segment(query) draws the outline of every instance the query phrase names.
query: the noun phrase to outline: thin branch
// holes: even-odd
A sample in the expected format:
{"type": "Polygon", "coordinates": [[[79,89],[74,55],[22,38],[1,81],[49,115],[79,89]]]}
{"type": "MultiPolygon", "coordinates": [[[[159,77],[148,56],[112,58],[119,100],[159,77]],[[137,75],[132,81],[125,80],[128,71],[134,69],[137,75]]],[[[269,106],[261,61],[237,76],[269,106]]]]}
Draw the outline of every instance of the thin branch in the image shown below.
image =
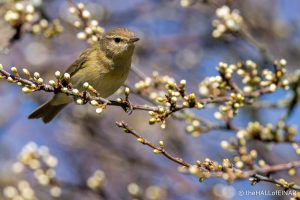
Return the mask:
{"type": "MultiPolygon", "coordinates": [[[[75,94],[71,91],[73,90],[62,91],[60,87],[53,87],[47,84],[40,84],[33,80],[26,79],[16,75],[10,73],[3,69],[0,69],[0,74],[6,78],[10,78],[15,82],[19,82],[26,86],[34,86],[36,87],[35,91],[41,91],[55,93],[64,93],[67,95],[72,96],[76,98],[81,98],[85,100],[87,102],[92,102],[90,101],[95,100],[98,102],[105,103],[105,105],[114,106],[118,106],[124,108],[125,104],[121,102],[122,103],[112,100],[108,100],[104,98],[97,96],[85,95],[81,93],[79,94],[75,94]]],[[[219,103],[226,102],[230,100],[230,96],[219,96],[221,97],[209,98],[204,98],[196,100],[199,103],[205,105],[215,103],[219,103]]],[[[132,104],[131,106],[133,110],[138,110],[151,111],[158,112],[160,107],[156,106],[142,105],[132,104]]],[[[262,88],[252,93],[245,94],[245,97],[251,98],[252,97],[256,97],[271,92],[267,86],[266,88],[262,88]]],[[[182,110],[186,108],[182,105],[177,105],[168,113],[167,117],[168,116],[178,111],[182,110]]],[[[169,109],[169,107],[164,107],[165,109],[169,109]]]]}
{"type": "Polygon", "coordinates": [[[182,158],[176,157],[171,154],[167,152],[163,146],[157,146],[151,143],[137,133],[136,132],[136,131],[128,127],[128,125],[124,122],[116,122],[116,124],[119,128],[123,128],[125,130],[123,131],[132,135],[141,143],[153,149],[154,152],[157,153],[161,154],[170,160],[182,166],[189,167],[191,166],[191,164],[183,160],[182,158]]]}
{"type": "Polygon", "coordinates": [[[292,189],[293,190],[300,191],[300,186],[298,185],[293,184],[289,184],[287,185],[279,180],[269,177],[257,174],[252,175],[254,176],[250,176],[255,179],[253,180],[256,182],[260,182],[260,181],[272,183],[277,185],[285,189],[286,190],[292,189]]]}
{"type": "MultiPolygon", "coordinates": [[[[256,182],[263,181],[268,182],[279,185],[281,187],[285,189],[291,189],[295,190],[300,191],[300,186],[293,184],[288,184],[288,187],[282,182],[276,179],[262,175],[263,174],[269,174],[287,170],[294,168],[300,167],[300,160],[298,161],[290,162],[288,163],[275,165],[271,166],[267,166],[253,170],[248,171],[244,171],[240,172],[242,173],[241,177],[245,178],[250,177],[250,178],[254,178],[256,180],[251,180],[256,182]]],[[[190,163],[189,163],[183,159],[175,156],[165,150],[165,147],[161,145],[159,146],[153,144],[140,135],[134,130],[128,126],[125,122],[116,122],[116,125],[120,128],[122,128],[125,133],[128,133],[135,137],[140,143],[149,147],[153,149],[154,153],[160,154],[162,155],[171,161],[180,165],[184,167],[190,167],[194,165],[190,163]]],[[[220,172],[211,172],[211,175],[218,177],[221,177],[223,173],[227,173],[223,171],[218,171],[220,172]]],[[[199,166],[200,169],[204,171],[208,171],[208,169],[207,168],[203,168],[199,166]]],[[[234,171],[240,171],[240,169],[234,168],[231,169],[234,171]]]]}

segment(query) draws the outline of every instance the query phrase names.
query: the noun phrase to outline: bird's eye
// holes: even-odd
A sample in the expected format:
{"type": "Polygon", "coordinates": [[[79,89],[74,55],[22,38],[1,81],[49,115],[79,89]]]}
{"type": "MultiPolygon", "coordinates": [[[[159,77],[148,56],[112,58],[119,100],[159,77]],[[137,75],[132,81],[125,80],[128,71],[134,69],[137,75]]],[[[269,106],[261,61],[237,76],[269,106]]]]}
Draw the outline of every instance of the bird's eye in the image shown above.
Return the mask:
{"type": "Polygon", "coordinates": [[[116,43],[120,43],[121,42],[121,38],[114,38],[114,42],[116,43]]]}

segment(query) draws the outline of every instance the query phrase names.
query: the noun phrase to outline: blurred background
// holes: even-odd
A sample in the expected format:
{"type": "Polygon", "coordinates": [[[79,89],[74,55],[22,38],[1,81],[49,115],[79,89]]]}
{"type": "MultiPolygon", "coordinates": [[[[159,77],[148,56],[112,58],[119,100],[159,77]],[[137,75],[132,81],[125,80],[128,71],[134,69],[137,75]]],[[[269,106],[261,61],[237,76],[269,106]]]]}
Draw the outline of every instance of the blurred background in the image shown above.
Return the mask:
{"type": "MultiPolygon", "coordinates": [[[[118,107],[108,107],[99,117],[90,105],[77,106],[71,105],[52,122],[46,125],[38,120],[28,120],[27,117],[32,110],[52,96],[42,92],[25,95],[17,85],[0,81],[0,100],[1,104],[0,121],[0,190],[9,185],[15,185],[21,180],[27,180],[33,187],[37,197],[43,200],[54,199],[44,187],[37,184],[32,171],[26,170],[16,176],[12,169],[23,147],[31,141],[31,146],[47,146],[51,154],[58,159],[56,174],[57,180],[61,183],[62,195],[58,199],[90,200],[103,199],[147,199],[152,200],[175,199],[181,200],[216,199],[288,199],[290,196],[239,196],[239,190],[273,190],[277,187],[262,182],[252,188],[248,180],[240,181],[230,184],[221,179],[210,179],[201,184],[194,176],[179,173],[176,165],[163,157],[153,154],[152,150],[140,144],[132,137],[125,134],[115,126],[115,121],[126,121],[143,136],[156,144],[163,138],[168,150],[190,162],[207,158],[221,162],[224,158],[233,155],[220,147],[220,141],[232,137],[235,133],[224,131],[211,131],[195,137],[185,132],[186,125],[183,121],[167,120],[167,129],[161,130],[158,125],[148,126],[149,114],[137,110],[130,116],[118,107]],[[99,169],[103,180],[100,191],[94,192],[86,188],[86,180],[93,175],[99,169]],[[142,197],[131,196],[138,190],[142,197]]],[[[171,76],[178,80],[187,79],[187,91],[199,92],[198,85],[205,77],[217,75],[215,68],[219,62],[235,63],[242,60],[252,59],[262,67],[269,67],[258,49],[242,38],[230,35],[218,40],[212,37],[212,21],[215,17],[216,5],[205,1],[193,1],[190,6],[184,6],[183,1],[175,0],[89,0],[83,2],[94,17],[105,30],[114,27],[126,27],[134,31],[141,39],[135,51],[134,65],[147,76],[151,76],[153,71],[157,71],[161,74],[171,76]]],[[[9,46],[9,51],[0,55],[0,62],[8,69],[14,66],[20,68],[27,67],[31,72],[38,71],[46,81],[53,79],[55,70],[64,71],[87,46],[86,42],[77,39],[75,35],[78,31],[72,24],[76,18],[68,12],[69,6],[67,2],[60,0],[32,0],[49,20],[58,18],[65,30],[56,37],[49,39],[39,35],[24,34],[9,46]]],[[[288,71],[292,72],[297,69],[300,61],[300,2],[296,0],[246,0],[242,1],[216,1],[219,7],[228,2],[235,8],[239,9],[249,30],[257,40],[265,44],[275,59],[285,58],[288,62],[288,71]]],[[[260,142],[251,142],[251,148],[257,148],[259,155],[270,164],[282,163],[298,159],[290,144],[267,145],[260,142]]],[[[233,122],[244,127],[250,121],[259,121],[263,123],[275,123],[285,111],[281,109],[267,110],[263,109],[257,110],[242,109],[233,122]]],[[[0,41],[4,47],[14,33],[2,19],[0,23],[0,41]]],[[[194,112],[199,117],[215,122],[214,115],[216,107],[194,112]]],[[[279,91],[274,94],[265,96],[264,100],[274,101],[290,96],[287,92],[279,91]]],[[[298,106],[287,123],[298,125],[300,111],[298,106]]],[[[138,79],[132,72],[126,82],[132,87],[138,79]]],[[[132,94],[131,101],[140,104],[149,103],[132,94]]],[[[10,1],[0,0],[0,15],[10,1]]],[[[286,178],[299,184],[300,176],[286,178]]],[[[117,93],[111,99],[118,97],[117,93]]],[[[5,199],[1,193],[1,199],[5,199]]]]}

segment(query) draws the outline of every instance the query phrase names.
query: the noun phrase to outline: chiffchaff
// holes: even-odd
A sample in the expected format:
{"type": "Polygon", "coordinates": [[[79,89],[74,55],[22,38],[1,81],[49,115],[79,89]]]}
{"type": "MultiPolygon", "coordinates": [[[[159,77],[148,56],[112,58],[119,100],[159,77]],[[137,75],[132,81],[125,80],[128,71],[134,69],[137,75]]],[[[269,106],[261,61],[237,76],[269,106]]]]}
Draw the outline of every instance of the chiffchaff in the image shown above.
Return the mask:
{"type": "MultiPolygon", "coordinates": [[[[82,92],[83,88],[83,84],[87,82],[97,90],[101,97],[105,98],[111,95],[124,83],[127,78],[130,67],[135,44],[139,39],[135,37],[134,33],[124,28],[113,28],[103,36],[103,38],[98,42],[85,49],[78,59],[67,69],[66,73],[69,73],[71,77],[71,82],[72,86],[82,92]]],[[[62,109],[73,100],[65,94],[61,93],[58,93],[49,101],[38,108],[29,115],[29,119],[40,118],[46,123],[50,122],[62,109]]]]}

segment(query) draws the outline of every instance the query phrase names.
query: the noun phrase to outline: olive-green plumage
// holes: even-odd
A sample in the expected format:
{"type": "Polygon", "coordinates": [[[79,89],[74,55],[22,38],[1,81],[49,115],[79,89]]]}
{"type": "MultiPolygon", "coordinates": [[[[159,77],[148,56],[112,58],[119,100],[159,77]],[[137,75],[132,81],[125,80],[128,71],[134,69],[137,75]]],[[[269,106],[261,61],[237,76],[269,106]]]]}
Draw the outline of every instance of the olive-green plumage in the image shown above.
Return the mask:
{"type": "MultiPolygon", "coordinates": [[[[124,28],[115,28],[107,32],[99,42],[92,45],[83,51],[79,58],[65,71],[71,75],[71,82],[74,88],[81,90],[83,89],[83,85],[86,81],[95,88],[100,95],[102,97],[106,98],[113,94],[126,80],[131,65],[131,61],[134,49],[134,43],[139,40],[134,35],[134,33],[124,28]]],[[[42,118],[43,122],[48,123],[67,105],[72,102],[72,99],[65,94],[61,93],[55,95],[52,99],[39,107],[29,115],[29,119],[42,118]]]]}

